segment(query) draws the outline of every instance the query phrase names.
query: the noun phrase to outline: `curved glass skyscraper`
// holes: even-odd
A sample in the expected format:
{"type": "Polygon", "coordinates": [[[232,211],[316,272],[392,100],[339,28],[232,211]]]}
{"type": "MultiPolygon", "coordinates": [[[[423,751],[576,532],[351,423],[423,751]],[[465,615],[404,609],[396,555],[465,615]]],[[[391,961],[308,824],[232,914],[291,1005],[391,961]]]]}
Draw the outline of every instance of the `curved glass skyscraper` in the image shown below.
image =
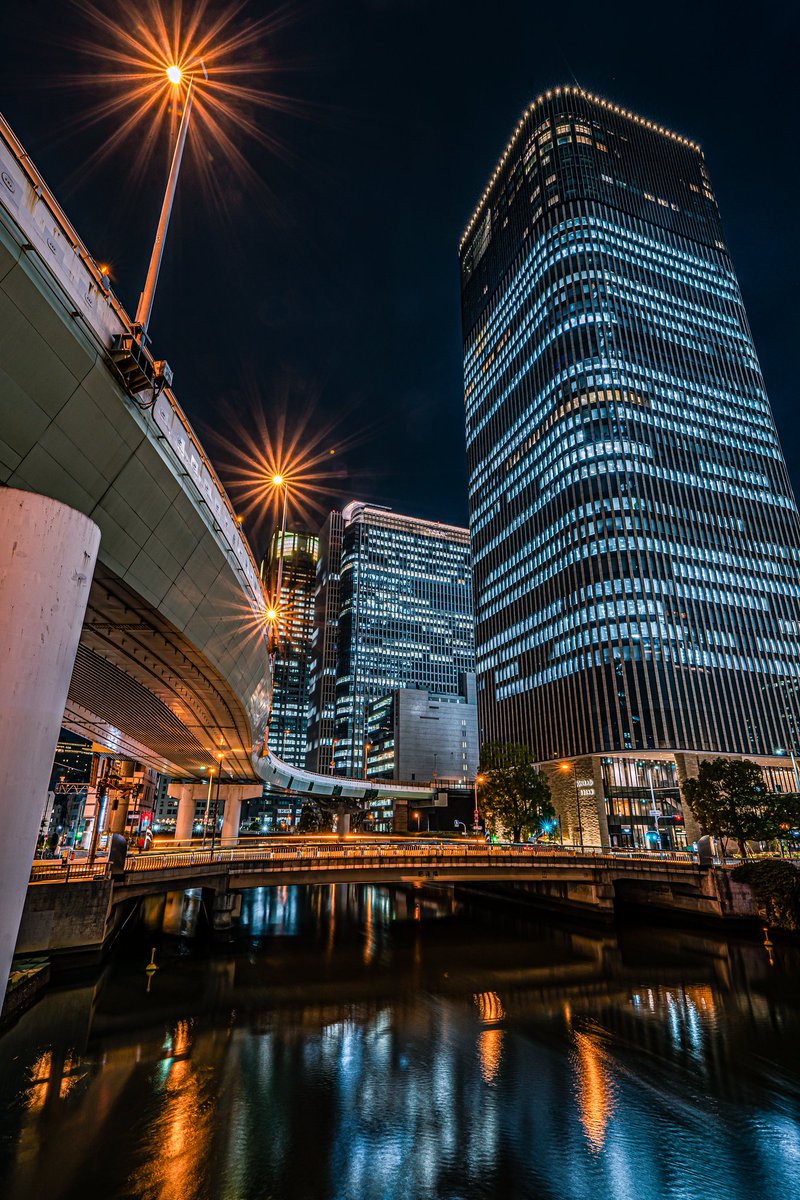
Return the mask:
{"type": "Polygon", "coordinates": [[[541,95],[521,119],[461,240],[466,421],[482,739],[525,740],[540,760],[615,752],[681,750],[768,755],[795,747],[800,626],[800,522],[703,154],[694,143],[574,87],[541,95]]]}

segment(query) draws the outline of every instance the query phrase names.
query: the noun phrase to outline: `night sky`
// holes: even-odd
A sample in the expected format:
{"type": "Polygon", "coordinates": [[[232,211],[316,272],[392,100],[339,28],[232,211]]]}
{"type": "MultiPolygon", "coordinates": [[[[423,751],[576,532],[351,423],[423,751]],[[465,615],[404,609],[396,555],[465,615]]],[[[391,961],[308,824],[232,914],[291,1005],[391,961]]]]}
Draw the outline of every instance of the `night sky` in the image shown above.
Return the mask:
{"type": "MultiPolygon", "coordinates": [[[[294,98],[287,113],[255,109],[252,115],[280,147],[272,150],[242,133],[233,134],[263,186],[254,188],[223,160],[211,162],[214,188],[201,187],[196,163],[186,158],[151,327],[155,353],[173,365],[177,395],[214,456],[216,429],[237,441],[260,405],[270,424],[311,407],[332,448],[341,503],[354,496],[441,521],[466,523],[457,244],[462,230],[523,107],[544,88],[574,82],[700,142],[706,154],[796,492],[800,483],[800,445],[795,358],[798,326],[798,100],[796,68],[800,8],[787,2],[748,7],[700,1],[667,5],[532,2],[527,0],[314,0],[287,7],[260,51],[277,68],[268,85],[294,98]]],[[[115,290],[133,311],[142,284],[165,177],[167,142],[154,148],[148,173],[136,183],[131,176],[131,148],[114,144],[114,120],[83,130],[77,127],[98,96],[81,85],[59,86],[88,65],[75,50],[87,18],[67,0],[5,0],[0,25],[3,111],[92,252],[113,265],[115,290]],[[81,165],[104,140],[110,149],[103,163],[87,172],[81,165]]],[[[238,23],[276,11],[274,6],[249,0],[238,23]]],[[[225,452],[217,463],[225,479],[225,452]]]]}

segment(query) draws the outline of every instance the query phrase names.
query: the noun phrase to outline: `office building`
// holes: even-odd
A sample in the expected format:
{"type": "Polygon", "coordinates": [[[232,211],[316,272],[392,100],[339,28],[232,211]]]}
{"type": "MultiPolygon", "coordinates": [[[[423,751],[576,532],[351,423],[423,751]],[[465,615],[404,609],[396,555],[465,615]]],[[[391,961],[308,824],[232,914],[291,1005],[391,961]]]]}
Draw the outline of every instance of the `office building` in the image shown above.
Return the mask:
{"type": "Polygon", "coordinates": [[[309,722],[305,766],[310,770],[325,774],[333,774],[336,668],[340,603],[340,579],[343,521],[341,512],[332,511],[318,534],[318,555],[315,590],[313,627],[310,644],[309,689],[309,722]]]}
{"type": "Polygon", "coordinates": [[[483,740],[525,741],[537,759],[563,768],[552,773],[573,837],[584,804],[592,838],[653,843],[680,813],[677,785],[704,753],[746,754],[780,771],[776,751],[797,748],[797,678],[800,659],[800,523],[704,156],[694,142],[571,86],[541,95],[522,116],[465,231],[460,247],[470,522],[474,560],[479,718],[483,740]]]}
{"type": "Polygon", "coordinates": [[[305,532],[277,531],[273,537],[269,555],[262,567],[262,575],[271,594],[277,589],[278,562],[283,561],[275,644],[272,718],[270,723],[269,747],[282,761],[300,768],[305,762],[309,707],[309,671],[311,642],[314,618],[314,594],[319,539],[305,532]]]}
{"type": "Polygon", "coordinates": [[[342,538],[333,756],[337,774],[363,776],[367,707],[369,702],[398,688],[417,687],[439,696],[459,696],[462,674],[474,671],[474,653],[470,554],[468,530],[397,514],[385,508],[353,502],[342,511],[342,538]]]}

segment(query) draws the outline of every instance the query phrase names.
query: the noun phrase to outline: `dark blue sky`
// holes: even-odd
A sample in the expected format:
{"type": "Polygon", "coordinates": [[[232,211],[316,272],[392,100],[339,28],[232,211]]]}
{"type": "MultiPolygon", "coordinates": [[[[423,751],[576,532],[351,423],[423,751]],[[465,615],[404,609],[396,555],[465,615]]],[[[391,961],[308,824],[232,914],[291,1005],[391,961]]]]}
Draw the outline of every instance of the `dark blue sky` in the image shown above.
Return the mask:
{"type": "MultiPolygon", "coordinates": [[[[256,393],[270,422],[287,403],[290,416],[310,400],[321,423],[335,423],[331,447],[357,432],[361,443],[336,457],[342,501],[354,495],[412,513],[458,523],[466,520],[457,249],[460,234],[521,110],[541,89],[577,80],[581,85],[697,140],[704,146],[796,491],[800,482],[800,445],[795,358],[798,326],[798,100],[795,62],[800,29],[797,6],[777,3],[748,8],[748,20],[736,16],[738,5],[700,1],[646,7],[639,3],[534,3],[529,0],[313,0],[285,8],[289,19],[264,43],[264,55],[284,68],[274,82],[298,101],[295,114],[255,113],[257,119],[285,148],[279,155],[242,136],[240,146],[270,192],[249,189],[222,160],[211,163],[216,197],[199,186],[195,164],[186,163],[151,328],[155,351],[173,364],[177,396],[214,451],[210,430],[219,423],[238,440],[223,414],[231,406],[245,426],[256,393]]],[[[61,78],[76,68],[75,42],[85,18],[66,0],[7,0],[0,21],[3,110],[94,254],[114,263],[116,290],[132,309],[140,291],[164,177],[164,148],[154,154],[150,173],[137,189],[128,186],[129,149],[113,146],[103,166],[85,174],[78,165],[115,129],[112,121],[79,133],[71,123],[92,101],[84,88],[42,89],[42,78],[61,78]]],[[[272,11],[269,5],[250,0],[241,20],[272,11]]]]}

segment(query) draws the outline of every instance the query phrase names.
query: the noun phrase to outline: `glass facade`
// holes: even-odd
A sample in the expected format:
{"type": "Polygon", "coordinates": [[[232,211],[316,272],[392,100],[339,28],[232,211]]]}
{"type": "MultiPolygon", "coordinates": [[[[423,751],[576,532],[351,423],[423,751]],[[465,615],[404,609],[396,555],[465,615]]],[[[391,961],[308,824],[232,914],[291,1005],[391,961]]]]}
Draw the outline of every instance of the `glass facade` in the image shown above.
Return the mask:
{"type": "Polygon", "coordinates": [[[295,767],[303,767],[305,763],[309,707],[309,668],[311,639],[314,621],[314,596],[319,539],[307,533],[287,531],[282,539],[279,530],[273,538],[269,557],[261,571],[272,582],[271,593],[275,589],[279,558],[283,556],[277,646],[273,667],[273,698],[269,737],[269,748],[283,761],[295,767]]]}
{"type": "Polygon", "coordinates": [[[474,670],[474,644],[469,536],[468,530],[395,514],[389,510],[353,502],[344,509],[340,578],[340,606],[335,697],[335,773],[359,777],[364,771],[365,724],[367,703],[399,687],[419,687],[439,695],[459,695],[461,675],[474,670]]]}
{"type": "Polygon", "coordinates": [[[766,754],[797,743],[797,680],[800,657],[800,523],[734,270],[702,154],[696,144],[576,88],[564,88],[540,97],[521,118],[465,234],[460,247],[470,518],[476,603],[476,650],[482,739],[525,741],[540,761],[595,752],[674,749],[766,754]]]}
{"type": "Polygon", "coordinates": [[[324,774],[333,774],[334,733],[336,692],[335,686],[340,602],[340,579],[343,521],[341,513],[332,511],[319,534],[319,549],[315,595],[314,627],[311,636],[309,694],[309,723],[305,766],[309,770],[324,774]]]}

